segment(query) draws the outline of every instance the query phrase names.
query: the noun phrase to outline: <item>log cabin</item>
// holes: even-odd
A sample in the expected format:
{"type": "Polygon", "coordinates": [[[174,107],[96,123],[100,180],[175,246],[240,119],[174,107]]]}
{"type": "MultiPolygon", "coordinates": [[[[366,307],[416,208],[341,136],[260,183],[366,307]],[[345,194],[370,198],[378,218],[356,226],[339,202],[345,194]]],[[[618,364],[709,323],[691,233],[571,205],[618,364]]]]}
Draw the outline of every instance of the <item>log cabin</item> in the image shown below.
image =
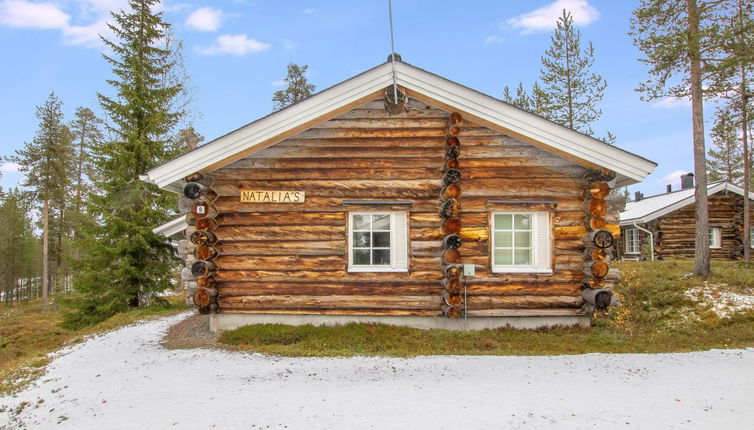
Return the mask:
{"type": "MultiPolygon", "coordinates": [[[[634,201],[628,202],[624,211],[620,212],[620,224],[622,240],[617,242],[617,252],[621,259],[638,260],[676,258],[694,258],[695,250],[696,207],[694,193],[694,176],[692,172],[681,176],[681,190],[673,191],[670,185],[667,186],[667,193],[646,197],[637,192],[634,201]]],[[[737,260],[743,258],[744,246],[743,222],[744,206],[744,189],[726,181],[718,181],[707,184],[709,215],[709,236],[710,258],[715,259],[737,260]]],[[[748,247],[754,248],[754,228],[750,228],[748,247]]],[[[750,207],[754,207],[754,193],[750,193],[750,207]]],[[[750,210],[750,219],[754,219],[754,210],[750,210]]]]}
{"type": "Polygon", "coordinates": [[[147,172],[141,179],[179,194],[182,220],[155,230],[171,234],[185,229],[185,238],[177,245],[187,264],[182,273],[189,295],[200,312],[209,313],[213,331],[261,322],[328,324],[375,322],[425,328],[476,329],[505,326],[588,325],[590,312],[610,304],[610,289],[621,276],[609,266],[614,242],[619,234],[618,211],[604,200],[611,189],[641,181],[657,164],[411,65],[396,58],[286,108],[244,126],[147,172]]]}

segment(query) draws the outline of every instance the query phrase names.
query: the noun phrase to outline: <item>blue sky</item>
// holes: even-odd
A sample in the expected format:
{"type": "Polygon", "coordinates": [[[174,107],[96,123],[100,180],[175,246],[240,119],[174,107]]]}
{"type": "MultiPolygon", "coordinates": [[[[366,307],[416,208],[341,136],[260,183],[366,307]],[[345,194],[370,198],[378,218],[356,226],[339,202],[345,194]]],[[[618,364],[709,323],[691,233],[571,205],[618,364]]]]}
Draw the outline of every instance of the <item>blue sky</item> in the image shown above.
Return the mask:
{"type": "MultiPolygon", "coordinates": [[[[563,7],[571,11],[585,43],[592,40],[597,55],[594,70],[609,82],[601,107],[605,113],[593,129],[601,136],[612,130],[620,147],[657,162],[659,167],[643,183],[630,187],[647,195],[663,192],[668,182],[679,188],[679,175],[693,169],[690,106],[686,100],[641,101],[634,89],[646,76],[646,66],[636,60],[641,56],[628,35],[630,14],[636,2],[607,0],[575,0],[446,2],[411,0],[393,0],[396,49],[407,62],[492,96],[501,97],[504,85],[514,87],[521,81],[529,88],[539,74],[541,54],[547,49],[555,21],[563,7]]],[[[170,0],[160,6],[178,38],[184,41],[187,66],[195,92],[196,128],[208,141],[271,112],[271,94],[280,87],[288,63],[309,64],[309,80],[321,90],[384,62],[390,50],[387,0],[282,1],[218,0],[192,1],[170,0]]],[[[8,155],[32,138],[38,123],[33,113],[52,90],[62,99],[67,121],[78,106],[88,106],[100,114],[96,93],[112,93],[105,80],[111,77],[97,34],[105,31],[108,11],[125,6],[126,0],[0,0],[0,50],[4,59],[0,74],[0,155],[8,155]]],[[[4,163],[1,184],[6,190],[22,178],[13,164],[4,163]]],[[[706,117],[711,118],[713,106],[707,105],[706,117]]]]}

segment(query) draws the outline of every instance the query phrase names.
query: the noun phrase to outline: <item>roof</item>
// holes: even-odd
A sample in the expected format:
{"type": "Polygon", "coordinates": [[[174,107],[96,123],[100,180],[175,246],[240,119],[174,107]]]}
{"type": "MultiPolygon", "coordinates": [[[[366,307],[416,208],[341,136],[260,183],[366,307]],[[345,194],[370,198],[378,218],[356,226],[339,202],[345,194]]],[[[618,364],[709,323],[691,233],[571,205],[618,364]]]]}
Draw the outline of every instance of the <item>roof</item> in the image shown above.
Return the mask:
{"type": "Polygon", "coordinates": [[[180,216],[157,227],[152,230],[153,233],[160,234],[166,237],[171,237],[180,233],[184,231],[187,227],[185,214],[180,216]]]}
{"type": "MultiPolygon", "coordinates": [[[[661,194],[644,198],[638,201],[628,202],[624,211],[620,213],[620,225],[630,225],[644,223],[648,222],[695,202],[694,196],[695,188],[689,188],[673,192],[661,194]]],[[[707,189],[708,196],[724,190],[731,191],[744,197],[744,191],[742,188],[725,181],[716,181],[708,184],[707,189]]],[[[754,200],[754,193],[749,193],[750,199],[754,200]]]]}
{"type": "MultiPolygon", "coordinates": [[[[616,172],[616,186],[626,186],[640,181],[654,170],[656,163],[508,104],[504,102],[401,61],[395,63],[395,77],[398,85],[405,89],[410,97],[453,111],[457,111],[469,119],[570,159],[575,162],[591,168],[603,168],[616,172]]],[[[215,170],[272,145],[290,136],[381,96],[383,91],[393,83],[393,65],[388,62],[362,73],[295,104],[257,120],[148,171],[141,179],[177,193],[181,193],[184,177],[195,172],[215,170]]]]}

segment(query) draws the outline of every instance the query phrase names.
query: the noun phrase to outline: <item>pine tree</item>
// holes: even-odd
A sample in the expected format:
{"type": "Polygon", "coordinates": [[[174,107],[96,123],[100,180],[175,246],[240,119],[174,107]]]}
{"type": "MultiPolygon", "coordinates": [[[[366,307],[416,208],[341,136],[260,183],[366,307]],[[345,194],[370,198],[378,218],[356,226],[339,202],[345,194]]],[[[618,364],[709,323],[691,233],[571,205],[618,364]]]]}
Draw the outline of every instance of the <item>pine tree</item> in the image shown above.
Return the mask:
{"type": "Polygon", "coordinates": [[[20,171],[26,173],[23,186],[31,188],[34,199],[42,205],[42,213],[41,220],[43,236],[42,243],[42,309],[46,311],[50,289],[50,239],[51,227],[62,224],[63,203],[66,197],[67,183],[71,168],[70,140],[63,121],[62,103],[52,92],[45,103],[37,108],[36,115],[40,122],[39,127],[32,142],[26,143],[23,149],[17,151],[12,160],[21,165],[20,171]]]}
{"type": "Polygon", "coordinates": [[[287,88],[283,90],[279,90],[275,92],[272,99],[273,103],[273,110],[277,111],[291,105],[299,102],[309,97],[316,89],[315,85],[309,83],[305,75],[309,65],[297,65],[291,62],[287,67],[287,75],[284,81],[286,82],[287,88]]]}
{"type": "Polygon", "coordinates": [[[138,306],[151,300],[160,301],[154,294],[172,288],[170,271],[176,262],[172,247],[160,236],[152,232],[152,228],[167,221],[176,203],[176,198],[151,184],[138,180],[139,175],[178,154],[177,142],[169,138],[182,113],[175,110],[174,98],[182,92],[180,83],[171,84],[163,79],[174,65],[169,51],[159,46],[169,26],[154,9],[157,0],[130,0],[128,10],[112,14],[115,24],[110,25],[116,40],[104,40],[115,56],[104,56],[112,66],[115,78],[108,81],[117,94],[113,97],[98,95],[112,125],[108,128],[114,139],[103,144],[99,152],[96,165],[102,179],[97,183],[103,195],[91,197],[89,214],[102,222],[90,232],[83,244],[79,275],[74,286],[78,294],[76,312],[66,315],[65,326],[75,327],[100,321],[131,306],[138,306]]]}
{"type": "Polygon", "coordinates": [[[76,110],[74,120],[70,122],[69,127],[74,153],[74,175],[71,179],[73,199],[71,205],[69,218],[71,224],[73,248],[71,256],[75,262],[79,260],[78,242],[86,230],[93,228],[94,220],[85,212],[89,197],[97,192],[94,184],[95,180],[102,179],[96,177],[95,162],[95,155],[101,146],[104,139],[102,129],[104,122],[96,116],[90,108],[80,107],[76,110]]]}
{"type": "Polygon", "coordinates": [[[717,109],[713,126],[710,133],[712,144],[716,147],[708,149],[707,156],[707,167],[710,181],[727,180],[737,185],[741,185],[743,177],[743,160],[742,153],[737,133],[737,124],[730,110],[727,105],[717,109]]]}
{"type": "Polygon", "coordinates": [[[551,44],[541,59],[543,67],[540,71],[540,80],[543,85],[542,90],[546,96],[545,116],[558,123],[575,130],[591,135],[594,133],[590,125],[601,116],[602,112],[596,105],[603,99],[606,83],[601,76],[590,71],[594,62],[594,49],[591,41],[584,51],[581,47],[581,33],[574,28],[572,15],[564,9],[562,16],[558,18],[555,31],[551,38],[551,44]]]}
{"type": "Polygon", "coordinates": [[[200,144],[205,138],[195,130],[193,126],[189,126],[189,127],[179,130],[178,147],[183,152],[187,152],[192,150],[198,148],[200,144]]]}
{"type": "Polygon", "coordinates": [[[3,227],[3,233],[0,237],[0,261],[4,262],[0,266],[0,284],[4,293],[4,300],[7,305],[12,305],[14,300],[20,298],[27,298],[31,296],[30,291],[24,292],[22,287],[24,278],[28,279],[36,277],[38,273],[28,273],[37,266],[31,261],[37,261],[39,257],[37,251],[30,212],[26,194],[17,189],[13,189],[4,194],[0,206],[0,223],[3,227]]]}
{"type": "Polygon", "coordinates": [[[514,106],[529,112],[533,112],[532,104],[532,100],[527,91],[521,82],[520,82],[516,88],[516,92],[515,96],[512,95],[510,90],[508,86],[505,86],[503,90],[503,101],[514,106]]]}
{"type": "Polygon", "coordinates": [[[692,106],[692,120],[694,161],[696,214],[696,239],[694,275],[708,277],[710,269],[708,237],[709,233],[706,162],[703,105],[704,92],[702,83],[718,72],[714,64],[722,56],[721,41],[717,19],[722,7],[720,1],[704,2],[700,0],[642,0],[640,6],[634,10],[631,25],[634,43],[646,57],[640,60],[650,66],[649,78],[639,86],[638,91],[642,92],[644,101],[668,96],[677,97],[690,97],[692,106]]]}

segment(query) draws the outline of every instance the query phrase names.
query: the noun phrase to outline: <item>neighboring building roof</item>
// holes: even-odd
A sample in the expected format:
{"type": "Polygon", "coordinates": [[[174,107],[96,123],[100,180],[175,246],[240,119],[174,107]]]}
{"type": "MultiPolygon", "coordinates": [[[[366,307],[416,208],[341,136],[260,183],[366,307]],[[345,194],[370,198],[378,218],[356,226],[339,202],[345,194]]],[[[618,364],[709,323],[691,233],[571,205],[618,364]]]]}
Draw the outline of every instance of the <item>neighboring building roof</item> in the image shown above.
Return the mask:
{"type": "Polygon", "coordinates": [[[152,230],[153,233],[160,234],[166,237],[171,237],[179,234],[183,232],[187,227],[185,214],[178,217],[168,222],[157,227],[152,230]]]}
{"type": "MultiPolygon", "coordinates": [[[[624,226],[627,225],[646,223],[664,215],[693,203],[695,201],[694,196],[695,188],[682,189],[683,190],[646,197],[638,201],[632,201],[627,203],[624,211],[620,213],[620,225],[624,226]]],[[[709,195],[725,190],[744,196],[744,191],[742,188],[724,181],[713,182],[708,184],[707,191],[709,195]]],[[[754,193],[749,193],[750,199],[754,200],[754,193]]]]}
{"type": "MultiPolygon", "coordinates": [[[[623,186],[639,182],[654,170],[656,163],[530,113],[499,100],[403,62],[395,62],[395,77],[398,85],[406,90],[409,97],[429,103],[450,111],[458,111],[470,120],[511,135],[588,167],[608,169],[617,173],[616,185],[623,186]]],[[[195,172],[215,170],[254,153],[317,124],[323,122],[362,104],[380,97],[393,80],[393,64],[387,62],[297,103],[244,126],[198,148],[152,169],[139,178],[177,193],[181,193],[184,177],[195,172]]]]}

